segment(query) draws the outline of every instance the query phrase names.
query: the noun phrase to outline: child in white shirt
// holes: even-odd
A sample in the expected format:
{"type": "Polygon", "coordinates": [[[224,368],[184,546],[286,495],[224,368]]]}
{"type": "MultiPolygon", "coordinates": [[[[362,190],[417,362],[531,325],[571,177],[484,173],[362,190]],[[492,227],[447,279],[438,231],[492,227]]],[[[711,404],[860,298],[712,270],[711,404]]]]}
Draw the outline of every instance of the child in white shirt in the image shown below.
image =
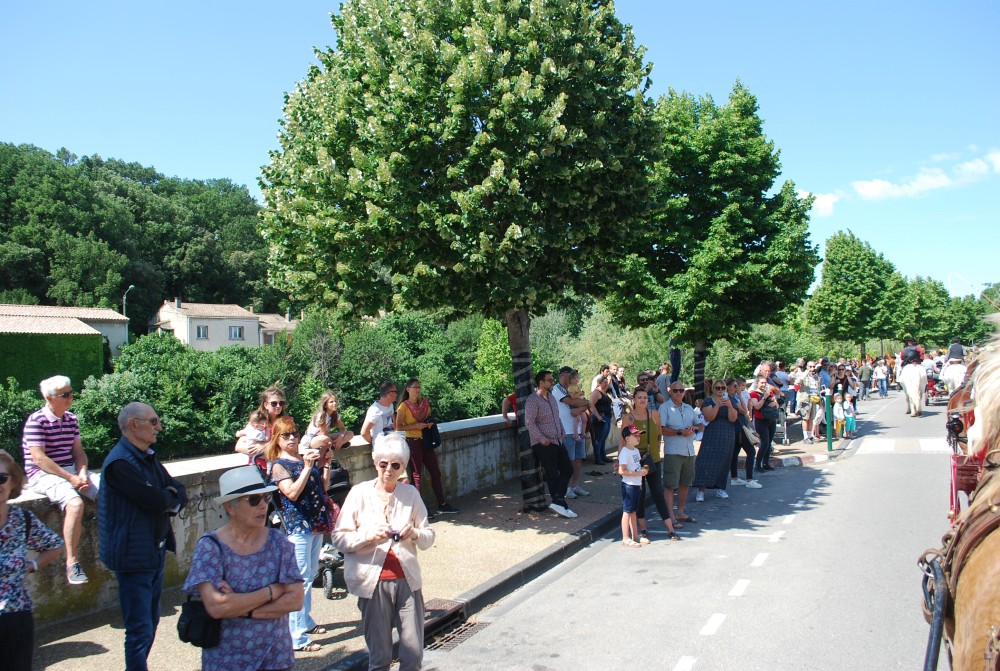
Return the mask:
{"type": "Polygon", "coordinates": [[[643,546],[638,542],[639,536],[637,524],[637,512],[642,492],[641,486],[643,477],[648,473],[648,467],[641,464],[641,460],[639,452],[636,448],[639,442],[639,435],[644,432],[633,425],[627,425],[622,430],[622,436],[625,442],[624,446],[620,448],[618,458],[619,465],[618,471],[622,478],[622,489],[623,512],[621,522],[621,526],[623,538],[622,545],[629,548],[638,548],[643,546]]]}
{"type": "Polygon", "coordinates": [[[851,394],[847,394],[843,406],[845,418],[845,437],[854,439],[856,430],[856,411],[853,404],[853,398],[851,394]]]}

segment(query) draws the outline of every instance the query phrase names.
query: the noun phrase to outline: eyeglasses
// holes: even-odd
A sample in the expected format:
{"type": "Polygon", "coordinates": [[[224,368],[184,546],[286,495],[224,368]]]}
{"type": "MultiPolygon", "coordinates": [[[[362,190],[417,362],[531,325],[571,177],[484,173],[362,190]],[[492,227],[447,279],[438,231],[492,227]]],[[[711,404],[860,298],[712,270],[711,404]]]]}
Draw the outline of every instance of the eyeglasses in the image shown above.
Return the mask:
{"type": "Polygon", "coordinates": [[[686,391],[684,388],[670,388],[669,391],[671,393],[682,393],[686,391]]]}
{"type": "Polygon", "coordinates": [[[299,434],[296,432],[286,432],[286,433],[279,434],[281,438],[287,440],[296,438],[299,434]]]}
{"type": "Polygon", "coordinates": [[[10,478],[11,477],[9,473],[0,473],[0,485],[2,485],[6,483],[10,478]]]}
{"type": "Polygon", "coordinates": [[[155,416],[151,418],[136,418],[140,421],[148,422],[150,425],[155,426],[160,425],[160,418],[155,416]]]}
{"type": "Polygon", "coordinates": [[[272,497],[270,493],[265,493],[263,494],[256,494],[250,495],[245,498],[247,502],[251,507],[255,507],[259,506],[262,502],[266,503],[270,502],[272,497]]]}
{"type": "Polygon", "coordinates": [[[382,470],[386,470],[390,465],[393,471],[397,471],[402,468],[402,464],[398,462],[378,461],[378,467],[382,470]]]}
{"type": "Polygon", "coordinates": [[[268,404],[269,406],[274,408],[279,407],[283,407],[286,405],[286,401],[270,401],[268,404]]]}
{"type": "Polygon", "coordinates": [[[716,386],[715,385],[714,390],[724,390],[727,388],[724,386],[716,386]]]}
{"type": "Polygon", "coordinates": [[[52,398],[56,398],[65,399],[74,397],[74,393],[71,389],[70,391],[51,395],[52,398]]]}
{"type": "Polygon", "coordinates": [[[636,380],[640,383],[647,382],[649,381],[649,379],[645,377],[641,377],[636,380]]]}

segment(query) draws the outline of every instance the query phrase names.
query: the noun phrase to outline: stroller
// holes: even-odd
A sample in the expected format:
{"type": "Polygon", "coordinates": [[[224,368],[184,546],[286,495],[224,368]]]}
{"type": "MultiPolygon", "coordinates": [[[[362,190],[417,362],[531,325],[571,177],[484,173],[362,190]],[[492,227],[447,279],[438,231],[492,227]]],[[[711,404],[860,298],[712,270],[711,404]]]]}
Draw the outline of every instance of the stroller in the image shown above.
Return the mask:
{"type": "MultiPolygon", "coordinates": [[[[326,599],[343,598],[346,594],[346,585],[341,577],[337,579],[337,570],[343,566],[344,556],[329,542],[325,542],[320,552],[318,563],[318,571],[313,584],[321,583],[326,599]]],[[[338,515],[342,506],[351,487],[349,473],[335,458],[331,463],[331,474],[330,483],[327,493],[335,505],[336,515],[338,515]]]]}

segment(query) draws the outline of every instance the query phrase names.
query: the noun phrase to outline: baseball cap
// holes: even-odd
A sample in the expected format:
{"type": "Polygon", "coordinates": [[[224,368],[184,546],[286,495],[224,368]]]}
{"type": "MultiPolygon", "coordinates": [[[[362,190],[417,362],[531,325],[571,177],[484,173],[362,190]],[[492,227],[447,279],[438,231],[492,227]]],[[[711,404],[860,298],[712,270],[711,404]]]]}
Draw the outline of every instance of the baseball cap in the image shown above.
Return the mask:
{"type": "Polygon", "coordinates": [[[632,435],[644,433],[644,431],[633,424],[624,426],[622,429],[622,437],[626,438],[632,435]]]}

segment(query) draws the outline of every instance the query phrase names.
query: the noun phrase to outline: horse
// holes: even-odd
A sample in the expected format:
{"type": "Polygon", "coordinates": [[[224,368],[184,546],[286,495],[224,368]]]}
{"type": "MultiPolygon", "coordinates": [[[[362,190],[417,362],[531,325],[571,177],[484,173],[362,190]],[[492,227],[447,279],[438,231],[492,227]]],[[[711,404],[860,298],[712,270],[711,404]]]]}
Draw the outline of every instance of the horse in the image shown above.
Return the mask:
{"type": "MultiPolygon", "coordinates": [[[[948,436],[963,451],[955,457],[969,459],[983,466],[981,478],[970,496],[968,507],[958,516],[956,526],[943,537],[943,548],[928,551],[921,563],[931,567],[933,577],[926,582],[934,588],[934,622],[940,622],[948,649],[952,668],[956,671],[1000,670],[1000,583],[995,579],[1000,573],[1000,446],[1000,408],[1000,351],[995,350],[980,357],[970,369],[968,378],[952,397],[949,407],[948,436]],[[969,444],[966,429],[976,426],[977,439],[969,444]]],[[[932,648],[937,628],[932,628],[925,669],[936,668],[937,650],[932,648]]]]}
{"type": "Polygon", "coordinates": [[[926,394],[927,380],[927,373],[921,364],[910,363],[903,366],[899,376],[899,381],[907,400],[907,414],[915,417],[921,415],[926,394]]]}

